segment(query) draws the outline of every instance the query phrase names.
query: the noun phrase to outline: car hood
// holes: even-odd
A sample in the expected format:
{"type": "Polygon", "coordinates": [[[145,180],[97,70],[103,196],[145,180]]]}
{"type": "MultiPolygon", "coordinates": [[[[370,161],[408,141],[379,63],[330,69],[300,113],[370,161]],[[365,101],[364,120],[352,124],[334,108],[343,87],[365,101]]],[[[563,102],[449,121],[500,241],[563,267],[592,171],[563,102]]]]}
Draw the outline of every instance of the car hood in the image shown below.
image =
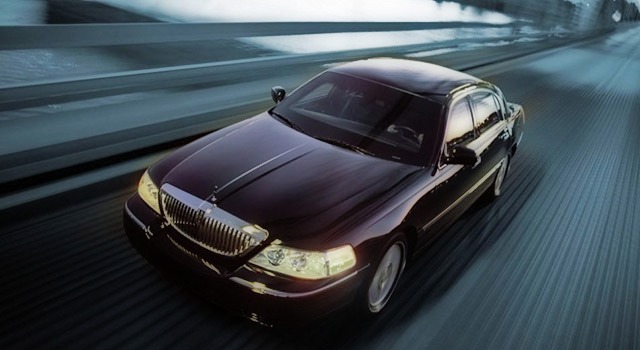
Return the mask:
{"type": "Polygon", "coordinates": [[[328,235],[363,210],[392,191],[409,175],[420,168],[360,154],[322,142],[292,129],[266,114],[262,114],[230,132],[218,134],[207,143],[184,157],[162,178],[162,183],[168,183],[198,197],[212,202],[222,209],[250,223],[257,224],[269,231],[271,237],[285,241],[302,240],[324,234],[328,235]]]}

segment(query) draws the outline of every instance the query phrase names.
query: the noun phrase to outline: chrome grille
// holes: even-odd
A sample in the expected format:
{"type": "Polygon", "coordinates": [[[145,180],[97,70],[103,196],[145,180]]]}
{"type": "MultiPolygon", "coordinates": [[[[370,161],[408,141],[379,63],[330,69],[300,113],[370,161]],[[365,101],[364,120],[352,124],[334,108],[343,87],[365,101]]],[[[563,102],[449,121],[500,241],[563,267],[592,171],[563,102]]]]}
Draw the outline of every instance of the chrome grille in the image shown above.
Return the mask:
{"type": "Polygon", "coordinates": [[[266,231],[254,225],[247,223],[212,204],[189,194],[173,186],[165,184],[160,192],[163,214],[167,222],[185,237],[197,244],[215,253],[226,256],[236,256],[241,255],[260,244],[269,235],[266,231]],[[250,233],[242,229],[246,227],[251,227],[250,233]]]}
{"type": "Polygon", "coordinates": [[[197,234],[200,224],[204,218],[205,212],[191,207],[168,194],[163,192],[162,199],[162,203],[164,210],[165,218],[176,228],[197,238],[197,234]]]}

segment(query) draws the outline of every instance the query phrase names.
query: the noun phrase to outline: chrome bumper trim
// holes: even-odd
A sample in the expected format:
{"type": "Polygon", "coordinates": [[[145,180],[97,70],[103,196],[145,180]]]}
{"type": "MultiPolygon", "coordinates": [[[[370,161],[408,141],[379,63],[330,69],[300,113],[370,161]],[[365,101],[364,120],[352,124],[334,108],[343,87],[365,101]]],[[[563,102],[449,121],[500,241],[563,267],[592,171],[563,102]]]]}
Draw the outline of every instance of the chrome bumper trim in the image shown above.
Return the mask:
{"type": "Polygon", "coordinates": [[[130,218],[142,229],[146,231],[146,225],[141,222],[131,211],[128,206],[128,203],[125,203],[125,211],[130,218]]]}

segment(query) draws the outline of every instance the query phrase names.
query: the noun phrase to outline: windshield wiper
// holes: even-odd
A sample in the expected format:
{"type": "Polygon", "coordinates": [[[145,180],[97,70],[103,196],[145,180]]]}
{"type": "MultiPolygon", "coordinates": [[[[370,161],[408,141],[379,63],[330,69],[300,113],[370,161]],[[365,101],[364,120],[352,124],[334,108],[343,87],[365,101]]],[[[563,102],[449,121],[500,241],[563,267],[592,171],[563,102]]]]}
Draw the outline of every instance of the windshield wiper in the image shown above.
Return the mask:
{"type": "Polygon", "coordinates": [[[374,156],[375,155],[371,152],[367,150],[352,144],[339,140],[324,137],[318,136],[312,136],[315,138],[321,141],[343,148],[348,149],[361,154],[372,156],[374,156]]]}
{"type": "Polygon", "coordinates": [[[304,133],[304,130],[299,126],[289,119],[276,112],[270,109],[269,114],[276,117],[282,121],[290,127],[294,129],[303,133],[304,133]]]}

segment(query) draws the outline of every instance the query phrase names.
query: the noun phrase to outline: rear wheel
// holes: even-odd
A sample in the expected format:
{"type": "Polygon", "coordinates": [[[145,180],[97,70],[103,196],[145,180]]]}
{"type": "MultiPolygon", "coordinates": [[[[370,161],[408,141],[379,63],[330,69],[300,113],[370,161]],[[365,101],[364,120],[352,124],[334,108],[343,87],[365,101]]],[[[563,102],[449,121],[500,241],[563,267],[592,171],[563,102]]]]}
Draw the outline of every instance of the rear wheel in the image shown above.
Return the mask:
{"type": "Polygon", "coordinates": [[[366,304],[366,309],[371,315],[379,312],[384,308],[391,297],[399,279],[404,269],[406,262],[407,246],[406,241],[402,235],[398,235],[387,245],[384,253],[375,268],[375,270],[369,281],[365,292],[366,304]]]}
{"type": "Polygon", "coordinates": [[[500,166],[495,176],[493,184],[489,190],[489,197],[492,199],[499,197],[502,192],[503,185],[507,175],[510,162],[510,156],[508,153],[503,159],[500,164],[500,166]]]}

